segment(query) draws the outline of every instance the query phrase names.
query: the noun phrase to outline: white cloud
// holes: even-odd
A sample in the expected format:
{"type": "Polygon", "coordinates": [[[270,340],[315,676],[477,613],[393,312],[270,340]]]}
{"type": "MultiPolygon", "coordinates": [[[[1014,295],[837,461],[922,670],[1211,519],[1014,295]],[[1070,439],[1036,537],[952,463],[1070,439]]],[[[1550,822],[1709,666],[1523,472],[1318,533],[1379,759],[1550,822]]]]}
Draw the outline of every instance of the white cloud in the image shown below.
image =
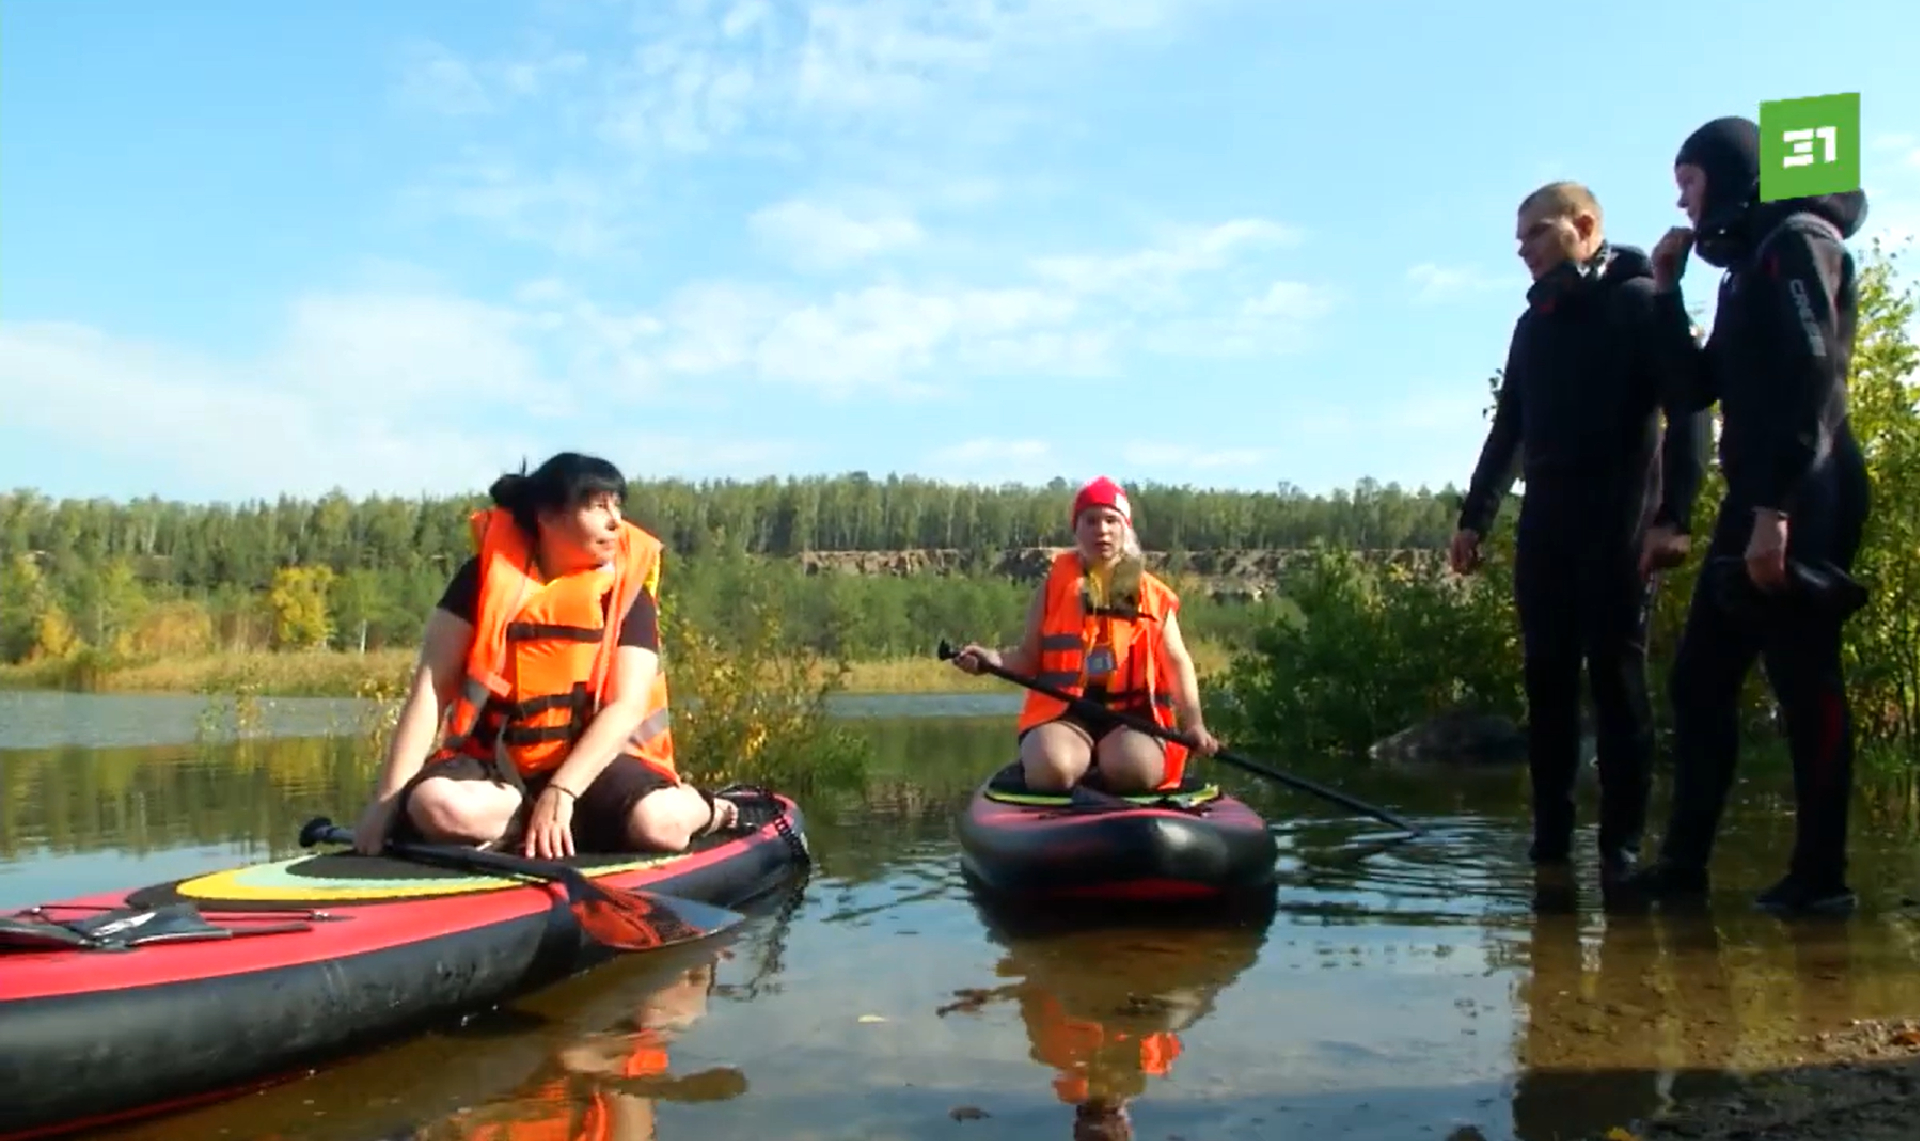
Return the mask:
{"type": "Polygon", "coordinates": [[[279,341],[256,361],[220,361],[67,323],[11,322],[0,326],[0,402],[10,409],[9,424],[81,453],[101,453],[167,470],[173,480],[240,497],[271,490],[313,495],[337,485],[354,492],[448,492],[482,487],[499,472],[564,446],[596,446],[577,435],[580,424],[616,463],[644,462],[647,455],[703,470],[751,464],[789,453],[777,445],[735,440],[720,443],[651,436],[606,427],[586,409],[620,403],[597,379],[571,386],[542,367],[540,323],[527,313],[443,295],[420,294],[314,294],[293,303],[279,341]]]}
{"type": "Polygon", "coordinates": [[[980,437],[939,448],[929,454],[918,467],[930,477],[989,484],[1012,483],[1041,484],[1076,466],[1063,462],[1051,443],[1035,438],[980,437]]]}
{"type": "MultiPolygon", "coordinates": [[[[257,360],[219,360],[114,338],[106,332],[72,325],[0,324],[0,399],[28,429],[177,469],[202,484],[236,488],[264,482],[289,490],[457,488],[569,440],[613,411],[703,408],[723,416],[738,409],[753,383],[783,385],[834,400],[859,395],[972,399],[982,378],[1013,377],[1028,386],[1108,374],[1129,351],[1244,357],[1295,351],[1336,295],[1259,271],[1259,248],[1291,234],[1275,222],[1245,220],[1173,230],[1169,243],[1115,255],[1038,259],[1034,276],[987,283],[883,280],[816,295],[745,281],[690,281],[650,307],[610,306],[552,277],[529,280],[500,304],[456,297],[404,267],[387,269],[381,289],[307,294],[291,303],[278,341],[257,360]]],[[[649,441],[647,450],[671,463],[727,468],[789,454],[752,440],[732,452],[701,441],[649,441]]],[[[978,448],[942,454],[944,464],[986,463],[978,448]]],[[[1029,440],[999,456],[1040,460],[1029,440]]],[[[1194,457],[1192,467],[1222,466],[1241,456],[1194,457]]],[[[606,436],[612,446],[639,439],[622,429],[606,436]]]]}
{"type": "Polygon", "coordinates": [[[567,167],[531,174],[509,157],[469,150],[460,160],[438,165],[427,183],[403,192],[403,202],[419,213],[441,213],[482,223],[500,235],[513,240],[543,246],[563,255],[592,257],[612,253],[631,245],[633,236],[621,178],[567,167]]]}
{"type": "Polygon", "coordinates": [[[649,372],[704,377],[737,377],[799,386],[834,399],[869,390],[905,397],[933,395],[928,377],[940,377],[944,369],[963,368],[981,372],[1021,372],[1073,363],[1092,354],[1082,335],[1065,326],[1075,313],[1072,300],[1022,288],[963,288],[916,290],[896,285],[873,285],[813,299],[747,283],[707,282],[679,289],[654,319],[629,318],[623,352],[646,360],[624,366],[630,374],[649,372]]]}
{"type": "MultiPolygon", "coordinates": [[[[931,150],[945,153],[948,166],[962,150],[1007,142],[1011,135],[1052,121],[1044,100],[1019,100],[1034,79],[1056,82],[1076,46],[1153,31],[1190,14],[1194,4],[1157,0],[738,0],[578,5],[524,37],[539,49],[495,58],[468,58],[440,44],[417,44],[400,59],[395,94],[406,108],[446,115],[449,130],[484,125],[499,139],[537,140],[510,156],[442,165],[430,185],[414,189],[411,199],[565,253],[604,253],[618,246],[606,236],[635,228],[657,202],[658,171],[680,158],[740,153],[787,162],[814,161],[823,149],[844,156],[881,132],[911,148],[913,161],[899,163],[899,147],[877,146],[872,162],[914,171],[931,150]],[[569,156],[562,176],[529,161],[552,140],[569,156]],[[581,170],[610,184],[592,191],[581,170]]],[[[927,190],[950,201],[979,201],[993,183],[964,168],[927,190]]]]}
{"type": "Polygon", "coordinates": [[[1268,450],[1252,448],[1213,448],[1160,441],[1135,441],[1123,446],[1121,455],[1129,467],[1153,469],[1160,471],[1183,469],[1202,471],[1249,467],[1268,462],[1273,456],[1268,450]]]}
{"type": "Polygon", "coordinates": [[[623,21],[588,21],[575,29],[577,48],[485,61],[464,59],[439,44],[416,45],[401,61],[398,89],[410,106],[458,116],[494,109],[505,99],[549,96],[555,117],[592,129],[602,140],[631,151],[706,151],[757,126],[789,125],[807,119],[897,119],[928,108],[958,111],[935,95],[1010,67],[1045,68],[1058,63],[1058,51],[1099,37],[1135,35],[1157,29],[1194,4],[1160,0],[980,0],[949,4],[927,0],[822,0],[798,4],[745,0],[723,4],[684,2],[609,6],[623,21]],[[597,82],[568,84],[584,70],[584,49],[608,53],[614,61],[597,82]]]}
{"type": "Polygon", "coordinates": [[[1203,227],[1192,226],[1173,229],[1156,245],[1119,255],[1045,256],[1031,260],[1034,273],[1075,293],[1111,296],[1132,307],[1151,307],[1179,301],[1182,282],[1197,274],[1221,269],[1247,250],[1262,247],[1292,247],[1303,237],[1296,229],[1267,219],[1243,218],[1203,227]]]}
{"type": "Polygon", "coordinates": [[[1519,279],[1513,276],[1488,272],[1477,266],[1443,266],[1432,263],[1420,263],[1406,270],[1406,280],[1416,288],[1416,301],[1423,303],[1434,303],[1454,300],[1478,293],[1514,288],[1519,279]]]}
{"type": "Polygon", "coordinates": [[[451,116],[475,115],[491,111],[494,105],[481,78],[467,61],[438,44],[420,43],[407,48],[396,95],[403,105],[430,113],[451,116]]]}
{"type": "Polygon", "coordinates": [[[913,217],[897,212],[885,212],[859,218],[838,206],[795,198],[763,208],[749,217],[749,225],[756,235],[804,268],[833,269],[919,244],[925,235],[913,217]]]}
{"type": "Polygon", "coordinates": [[[1268,280],[1266,285],[1236,286],[1253,272],[1258,242],[1291,232],[1274,222],[1245,220],[1218,226],[1176,230],[1172,244],[1118,255],[1035,259],[1035,279],[976,284],[932,278],[918,283],[890,278],[816,294],[751,281],[712,280],[687,283],[650,311],[614,314],[547,281],[528,289],[544,326],[570,328],[570,351],[580,363],[635,382],[685,377],[750,379],[797,386],[834,399],[874,392],[900,397],[957,396],[968,379],[990,376],[1066,379],[1109,375],[1127,350],[1219,357],[1278,355],[1298,351],[1340,295],[1310,283],[1268,280]],[[1112,288],[1116,274],[1128,287],[1112,288]]]}
{"type": "Polygon", "coordinates": [[[954,463],[986,463],[1006,461],[1030,461],[1049,457],[1053,454],[1051,445],[1044,441],[1030,438],[1010,439],[983,437],[940,448],[934,452],[932,458],[939,462],[954,463]]]}

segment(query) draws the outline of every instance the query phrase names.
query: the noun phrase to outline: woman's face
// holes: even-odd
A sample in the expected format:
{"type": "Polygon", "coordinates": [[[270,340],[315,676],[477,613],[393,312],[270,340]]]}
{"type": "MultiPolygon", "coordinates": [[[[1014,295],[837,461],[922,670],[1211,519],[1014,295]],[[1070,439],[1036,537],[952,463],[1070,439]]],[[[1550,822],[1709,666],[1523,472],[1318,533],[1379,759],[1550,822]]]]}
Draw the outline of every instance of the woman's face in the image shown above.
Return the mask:
{"type": "Polygon", "coordinates": [[[1108,565],[1120,556],[1125,534],[1126,520],[1116,509],[1106,506],[1093,506],[1082,511],[1075,524],[1075,538],[1081,554],[1096,565],[1108,565]]]}
{"type": "Polygon", "coordinates": [[[603,565],[612,559],[616,551],[621,509],[618,498],[610,492],[588,494],[572,509],[545,513],[539,518],[542,535],[573,569],[603,565]]]}

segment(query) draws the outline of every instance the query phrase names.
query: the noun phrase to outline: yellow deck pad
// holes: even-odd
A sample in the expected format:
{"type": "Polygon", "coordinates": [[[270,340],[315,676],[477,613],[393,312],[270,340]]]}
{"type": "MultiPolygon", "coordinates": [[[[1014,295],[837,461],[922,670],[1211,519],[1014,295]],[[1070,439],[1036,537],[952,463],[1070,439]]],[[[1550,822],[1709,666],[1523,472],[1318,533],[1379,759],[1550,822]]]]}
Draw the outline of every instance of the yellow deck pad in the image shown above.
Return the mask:
{"type": "MultiPolygon", "coordinates": [[[[1120,796],[1116,798],[1141,807],[1169,804],[1181,807],[1192,807],[1216,800],[1222,795],[1219,787],[1209,784],[1187,791],[1157,792],[1120,796]]],[[[1005,791],[989,787],[985,794],[986,798],[996,802],[1035,807],[1067,807],[1073,803],[1070,795],[1066,794],[1005,791]]]]}
{"type": "MultiPolygon", "coordinates": [[[[412,867],[404,862],[376,857],[365,860],[369,870],[381,873],[364,876],[331,876],[300,874],[293,869],[320,860],[347,862],[339,857],[306,855],[291,859],[222,870],[178,882],[172,891],[181,898],[198,902],[301,903],[321,904],[368,900],[389,900],[443,896],[500,890],[527,885],[528,880],[490,875],[443,874],[418,877],[392,874],[398,868],[412,867]]],[[[592,878],[656,867],[685,858],[685,853],[671,853],[579,867],[579,871],[592,878]]]]}

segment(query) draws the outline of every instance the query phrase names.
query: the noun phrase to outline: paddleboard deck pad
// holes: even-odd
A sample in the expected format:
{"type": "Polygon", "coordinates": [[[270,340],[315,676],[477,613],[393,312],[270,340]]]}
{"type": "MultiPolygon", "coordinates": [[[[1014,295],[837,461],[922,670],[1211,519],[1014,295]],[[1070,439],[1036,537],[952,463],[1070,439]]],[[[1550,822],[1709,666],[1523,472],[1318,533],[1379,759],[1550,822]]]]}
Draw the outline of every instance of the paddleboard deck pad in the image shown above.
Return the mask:
{"type": "MultiPolygon", "coordinates": [[[[62,900],[0,918],[0,1141],[50,1136],[224,1097],[492,1005],[584,969],[614,954],[584,936],[558,884],[444,869],[389,857],[327,850],[144,886],[135,890],[62,900]]],[[[725,907],[745,903],[789,881],[809,860],[801,810],[787,797],[760,792],[762,803],[742,805],[752,831],[701,839],[683,854],[586,854],[566,861],[607,887],[657,891],[725,907]]]]}

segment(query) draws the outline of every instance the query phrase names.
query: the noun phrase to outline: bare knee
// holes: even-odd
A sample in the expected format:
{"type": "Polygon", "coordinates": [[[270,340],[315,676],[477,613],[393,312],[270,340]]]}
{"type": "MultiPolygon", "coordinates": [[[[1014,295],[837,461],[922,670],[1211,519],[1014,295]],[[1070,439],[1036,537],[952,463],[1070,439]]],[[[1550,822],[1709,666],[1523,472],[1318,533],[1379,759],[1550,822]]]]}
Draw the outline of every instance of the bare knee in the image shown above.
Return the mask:
{"type": "Polygon", "coordinates": [[[1092,742],[1074,727],[1057,722],[1036,726],[1021,742],[1021,762],[1024,782],[1029,789],[1038,792],[1056,792],[1068,790],[1085,774],[1092,761],[1092,742]]]}
{"type": "Polygon", "coordinates": [[[1166,767],[1164,746],[1158,740],[1132,729],[1120,728],[1104,737],[1098,747],[1099,767],[1106,787],[1113,792],[1143,792],[1156,788],[1164,778],[1166,767]]]}
{"type": "Polygon", "coordinates": [[[441,777],[423,780],[408,796],[408,814],[417,828],[430,841],[475,844],[493,843],[505,834],[519,805],[519,794],[513,789],[478,781],[462,781],[441,777]]]}
{"type": "Polygon", "coordinates": [[[628,816],[627,835],[630,843],[638,850],[672,852],[685,851],[693,837],[705,827],[711,817],[707,801],[692,786],[676,786],[653,791],[635,803],[628,816]]]}

